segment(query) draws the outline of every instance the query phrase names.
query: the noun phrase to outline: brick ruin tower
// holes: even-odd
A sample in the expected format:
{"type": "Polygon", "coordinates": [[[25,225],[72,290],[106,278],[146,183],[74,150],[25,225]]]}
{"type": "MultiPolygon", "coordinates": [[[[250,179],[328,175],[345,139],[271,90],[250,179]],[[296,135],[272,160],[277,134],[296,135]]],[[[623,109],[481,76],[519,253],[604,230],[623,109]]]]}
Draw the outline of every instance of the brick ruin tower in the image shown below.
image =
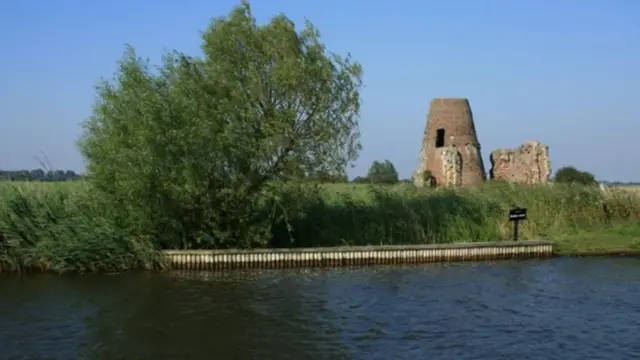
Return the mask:
{"type": "Polygon", "coordinates": [[[483,183],[486,178],[484,166],[469,101],[465,98],[436,98],[431,101],[426,124],[420,158],[420,163],[413,176],[414,184],[419,187],[426,186],[428,181],[437,186],[474,186],[483,183]],[[427,170],[431,175],[431,179],[426,179],[425,173],[427,170]]]}

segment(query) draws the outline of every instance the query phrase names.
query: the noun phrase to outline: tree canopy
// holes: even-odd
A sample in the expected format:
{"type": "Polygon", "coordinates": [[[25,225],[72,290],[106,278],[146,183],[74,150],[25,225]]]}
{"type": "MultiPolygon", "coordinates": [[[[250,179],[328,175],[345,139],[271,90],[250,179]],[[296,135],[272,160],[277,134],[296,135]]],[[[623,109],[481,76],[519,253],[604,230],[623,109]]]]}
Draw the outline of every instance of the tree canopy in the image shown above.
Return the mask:
{"type": "Polygon", "coordinates": [[[396,184],[399,180],[398,172],[392,162],[388,160],[383,161],[374,161],[370,167],[368,171],[367,178],[371,183],[380,184],[396,184]]]}
{"type": "Polygon", "coordinates": [[[556,172],[554,181],[557,183],[567,183],[587,185],[592,185],[597,184],[597,182],[594,175],[590,173],[585,171],[581,171],[572,166],[567,166],[557,170],[556,172]]]}
{"type": "Polygon", "coordinates": [[[341,174],[348,165],[357,158],[360,149],[359,134],[360,89],[362,85],[362,67],[348,56],[340,56],[327,51],[316,28],[308,21],[300,32],[286,16],[278,15],[265,24],[258,24],[247,2],[241,2],[226,16],[214,19],[202,34],[202,58],[175,51],[166,54],[160,66],[155,68],[137,55],[133,47],[127,47],[114,79],[99,84],[93,114],[85,123],[79,147],[86,160],[88,177],[103,200],[120,209],[120,221],[125,226],[138,229],[140,236],[153,236],[169,242],[181,241],[202,246],[249,246],[251,242],[263,242],[268,238],[270,219],[260,208],[270,198],[276,198],[274,181],[321,173],[341,174]]]}

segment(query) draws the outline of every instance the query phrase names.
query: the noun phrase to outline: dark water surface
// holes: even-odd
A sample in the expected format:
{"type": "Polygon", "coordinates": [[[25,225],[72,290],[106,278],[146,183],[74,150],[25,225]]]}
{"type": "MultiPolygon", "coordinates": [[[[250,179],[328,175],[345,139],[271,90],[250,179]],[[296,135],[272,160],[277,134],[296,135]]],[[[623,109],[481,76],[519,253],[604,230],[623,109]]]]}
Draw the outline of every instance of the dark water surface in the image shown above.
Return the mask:
{"type": "Polygon", "coordinates": [[[468,263],[414,267],[380,267],[355,269],[242,272],[228,273],[132,273],[120,275],[59,276],[51,275],[0,275],[0,359],[177,359],[265,359],[564,359],[640,359],[640,259],[614,259],[592,258],[498,263],[468,263]]]}

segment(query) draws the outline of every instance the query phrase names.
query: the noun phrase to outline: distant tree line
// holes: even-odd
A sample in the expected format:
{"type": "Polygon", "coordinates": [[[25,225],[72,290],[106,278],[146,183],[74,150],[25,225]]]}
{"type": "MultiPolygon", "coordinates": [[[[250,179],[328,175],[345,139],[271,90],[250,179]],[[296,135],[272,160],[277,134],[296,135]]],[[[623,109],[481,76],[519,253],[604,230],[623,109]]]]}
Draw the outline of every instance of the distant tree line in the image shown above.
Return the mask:
{"type": "Polygon", "coordinates": [[[397,171],[391,160],[384,160],[382,161],[374,161],[369,168],[366,176],[358,176],[350,181],[345,170],[338,173],[332,173],[325,171],[317,170],[312,172],[299,170],[294,172],[294,176],[288,178],[293,179],[324,183],[343,183],[366,184],[385,184],[412,183],[411,179],[400,179],[397,171]]]}
{"type": "Polygon", "coordinates": [[[631,182],[613,181],[602,181],[603,184],[614,186],[640,186],[640,182],[631,182]]]}
{"type": "Polygon", "coordinates": [[[73,181],[82,179],[82,175],[78,174],[71,170],[50,170],[46,171],[42,169],[34,169],[32,170],[0,170],[0,181],[73,181]]]}
{"type": "MultiPolygon", "coordinates": [[[[394,165],[388,160],[382,161],[374,161],[368,171],[367,176],[361,177],[357,177],[350,181],[345,171],[335,174],[325,171],[318,171],[304,174],[300,173],[293,177],[301,180],[325,183],[364,183],[387,184],[395,184],[401,182],[406,182],[411,183],[411,179],[406,179],[400,180],[394,165]]],[[[71,170],[50,170],[36,169],[28,170],[0,170],[0,181],[72,181],[82,179],[83,176],[71,170]]]]}
{"type": "MultiPolygon", "coordinates": [[[[391,161],[387,160],[381,161],[374,161],[370,167],[366,176],[359,176],[349,181],[345,171],[335,174],[329,172],[317,171],[303,175],[299,173],[295,178],[310,181],[324,183],[344,183],[367,184],[385,184],[412,183],[411,179],[400,179],[397,170],[391,161]]],[[[34,169],[30,170],[0,170],[0,181],[73,181],[82,179],[83,176],[71,170],[53,170],[34,169]]],[[[579,170],[571,166],[561,168],[557,171],[553,180],[559,183],[574,183],[586,185],[596,184],[597,182],[594,175],[588,172],[579,170]]],[[[636,186],[640,184],[636,182],[619,182],[603,181],[604,184],[619,186],[636,186]]]]}

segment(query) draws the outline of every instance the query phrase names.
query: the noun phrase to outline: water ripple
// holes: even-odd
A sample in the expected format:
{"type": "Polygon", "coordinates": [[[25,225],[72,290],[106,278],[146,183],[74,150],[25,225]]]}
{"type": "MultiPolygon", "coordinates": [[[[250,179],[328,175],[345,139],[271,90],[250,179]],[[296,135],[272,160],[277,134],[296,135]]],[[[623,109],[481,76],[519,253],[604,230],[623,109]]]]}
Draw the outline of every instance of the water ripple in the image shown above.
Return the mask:
{"type": "Polygon", "coordinates": [[[415,267],[376,267],[356,269],[251,271],[227,273],[200,273],[176,272],[161,274],[142,273],[113,276],[0,276],[0,359],[223,359],[530,359],[640,359],[640,259],[557,259],[545,261],[452,264],[415,267]]]}

